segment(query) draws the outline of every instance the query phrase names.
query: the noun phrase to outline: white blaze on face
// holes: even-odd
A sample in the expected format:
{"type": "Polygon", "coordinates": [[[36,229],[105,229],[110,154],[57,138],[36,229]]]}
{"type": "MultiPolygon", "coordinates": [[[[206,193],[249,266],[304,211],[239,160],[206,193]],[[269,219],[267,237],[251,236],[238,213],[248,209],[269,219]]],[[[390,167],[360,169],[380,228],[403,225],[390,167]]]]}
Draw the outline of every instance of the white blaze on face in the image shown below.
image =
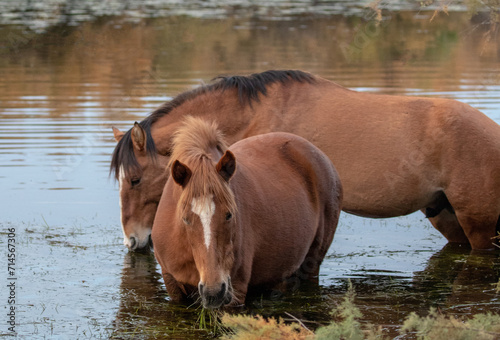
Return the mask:
{"type": "Polygon", "coordinates": [[[215,212],[215,204],[211,196],[207,197],[199,197],[192,200],[191,206],[191,210],[194,214],[198,215],[201,221],[203,227],[204,241],[207,249],[209,249],[211,238],[211,231],[210,226],[212,218],[215,212]]]}
{"type": "Polygon", "coordinates": [[[124,245],[126,246],[130,246],[130,242],[129,238],[125,235],[125,231],[123,223],[123,219],[122,210],[123,209],[122,202],[122,192],[125,179],[125,174],[123,166],[120,166],[119,171],[118,182],[119,180],[119,198],[120,214],[120,218],[122,229],[124,236],[124,245]]]}

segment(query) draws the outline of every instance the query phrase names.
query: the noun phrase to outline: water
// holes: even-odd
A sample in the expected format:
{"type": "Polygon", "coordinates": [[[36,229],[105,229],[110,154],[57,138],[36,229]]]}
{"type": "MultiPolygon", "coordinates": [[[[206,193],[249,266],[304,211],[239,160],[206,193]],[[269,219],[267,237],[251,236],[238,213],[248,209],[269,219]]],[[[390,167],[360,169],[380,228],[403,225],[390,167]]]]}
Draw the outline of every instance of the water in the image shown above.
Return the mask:
{"type": "MultiPolygon", "coordinates": [[[[121,243],[117,185],[108,175],[110,155],[114,147],[111,125],[125,130],[165,101],[220,74],[243,74],[271,69],[304,69],[359,91],[452,98],[471,104],[500,124],[500,46],[497,34],[483,23],[484,15],[471,19],[461,10],[431,19],[433,12],[421,11],[398,1],[399,12],[383,11],[384,21],[378,26],[361,2],[318,2],[327,9],[316,11],[307,2],[278,2],[273,6],[245,3],[215,8],[211,2],[193,3],[186,7],[172,1],[175,11],[161,2],[152,2],[151,7],[136,8],[137,3],[111,2],[120,11],[101,13],[97,5],[79,9],[75,1],[66,12],[59,10],[65,1],[47,1],[39,5],[22,4],[2,11],[0,33],[0,198],[1,313],[0,334],[7,333],[8,292],[7,247],[9,229],[15,228],[16,252],[16,328],[20,338],[155,338],[165,333],[178,338],[210,337],[210,331],[196,329],[198,309],[169,303],[157,265],[151,255],[129,254],[121,243]]],[[[352,281],[357,294],[356,302],[364,314],[363,321],[381,325],[394,336],[403,319],[412,311],[425,314],[432,305],[453,316],[500,310],[499,296],[496,290],[500,269],[499,253],[472,254],[466,249],[450,247],[419,212],[406,217],[379,220],[365,219],[343,214],[334,241],[321,272],[320,285],[275,299],[268,296],[251,298],[245,311],[288,318],[284,311],[308,322],[311,329],[329,320],[329,312],[346,292],[348,278],[352,281]]]]}

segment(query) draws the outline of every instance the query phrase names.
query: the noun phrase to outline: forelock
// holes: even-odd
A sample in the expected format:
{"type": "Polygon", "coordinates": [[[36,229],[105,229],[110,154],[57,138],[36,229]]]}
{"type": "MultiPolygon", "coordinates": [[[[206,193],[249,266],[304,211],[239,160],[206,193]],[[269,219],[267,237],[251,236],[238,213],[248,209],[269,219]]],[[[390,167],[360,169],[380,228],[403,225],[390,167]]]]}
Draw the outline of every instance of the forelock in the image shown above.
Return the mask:
{"type": "Polygon", "coordinates": [[[187,184],[183,189],[178,202],[178,219],[182,219],[191,209],[191,204],[194,200],[211,197],[216,205],[220,205],[222,209],[226,210],[232,214],[236,213],[237,208],[234,194],[231,189],[229,183],[224,180],[218,173],[215,168],[215,164],[210,158],[202,157],[195,165],[191,164],[190,168],[192,172],[192,176],[187,184]]]}

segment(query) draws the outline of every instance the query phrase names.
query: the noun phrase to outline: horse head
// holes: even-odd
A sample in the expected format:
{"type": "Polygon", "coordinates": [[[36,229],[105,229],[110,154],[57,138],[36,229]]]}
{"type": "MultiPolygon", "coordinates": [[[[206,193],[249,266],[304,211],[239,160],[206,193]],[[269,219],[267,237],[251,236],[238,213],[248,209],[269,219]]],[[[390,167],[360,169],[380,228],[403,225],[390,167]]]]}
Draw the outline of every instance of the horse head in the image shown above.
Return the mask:
{"type": "Polygon", "coordinates": [[[161,197],[164,185],[167,179],[165,168],[169,158],[158,154],[153,157],[149,154],[155,146],[148,145],[148,135],[146,131],[137,121],[131,129],[126,134],[113,127],[114,136],[118,144],[113,159],[120,159],[117,174],[119,189],[121,221],[124,238],[124,243],[131,251],[148,250],[152,244],[150,236],[153,223],[159,201],[161,197]]]}
{"type": "Polygon", "coordinates": [[[234,264],[234,242],[236,226],[235,212],[236,208],[233,194],[229,186],[229,182],[235,171],[236,164],[234,155],[230,151],[226,151],[215,166],[210,158],[202,157],[198,159],[197,164],[187,165],[177,160],[172,163],[171,174],[172,178],[182,189],[177,209],[177,217],[184,226],[199,276],[198,290],[205,308],[218,308],[232,301],[231,271],[234,264]]]}

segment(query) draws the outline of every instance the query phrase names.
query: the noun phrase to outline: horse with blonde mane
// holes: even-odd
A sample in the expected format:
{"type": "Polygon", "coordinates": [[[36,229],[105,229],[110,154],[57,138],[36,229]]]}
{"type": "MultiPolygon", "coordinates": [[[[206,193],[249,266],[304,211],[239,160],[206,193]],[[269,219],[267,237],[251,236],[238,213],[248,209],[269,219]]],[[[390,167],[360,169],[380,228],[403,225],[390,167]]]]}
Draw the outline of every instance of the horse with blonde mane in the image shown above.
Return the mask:
{"type": "Polygon", "coordinates": [[[155,255],[160,265],[169,296],[175,301],[182,300],[198,291],[205,308],[216,308],[226,305],[238,305],[244,303],[248,287],[272,286],[280,283],[300,271],[300,279],[317,279],[320,265],[333,239],[341,209],[342,189],[336,170],[326,155],[305,139],[288,133],[272,133],[251,137],[240,141],[228,148],[216,125],[190,116],[172,138],[173,147],[169,168],[171,175],[167,181],[158,208],[152,232],[155,255]]]}
{"type": "Polygon", "coordinates": [[[469,243],[474,250],[494,248],[492,239],[500,226],[500,128],[498,124],[471,106],[454,100],[433,98],[392,96],[352,91],[323,78],[299,71],[269,71],[248,76],[223,77],[212,83],[181,94],[161,107],[124,134],[115,128],[115,138],[118,142],[114,152],[111,167],[120,183],[121,214],[125,244],[132,250],[147,246],[156,211],[168,174],[164,171],[172,150],[172,136],[186,115],[202,117],[216,122],[230,144],[247,137],[277,131],[290,132],[305,138],[323,151],[333,161],[342,181],[344,192],[343,210],[360,216],[381,218],[401,216],[421,209],[429,220],[450,242],[469,243]]]}

